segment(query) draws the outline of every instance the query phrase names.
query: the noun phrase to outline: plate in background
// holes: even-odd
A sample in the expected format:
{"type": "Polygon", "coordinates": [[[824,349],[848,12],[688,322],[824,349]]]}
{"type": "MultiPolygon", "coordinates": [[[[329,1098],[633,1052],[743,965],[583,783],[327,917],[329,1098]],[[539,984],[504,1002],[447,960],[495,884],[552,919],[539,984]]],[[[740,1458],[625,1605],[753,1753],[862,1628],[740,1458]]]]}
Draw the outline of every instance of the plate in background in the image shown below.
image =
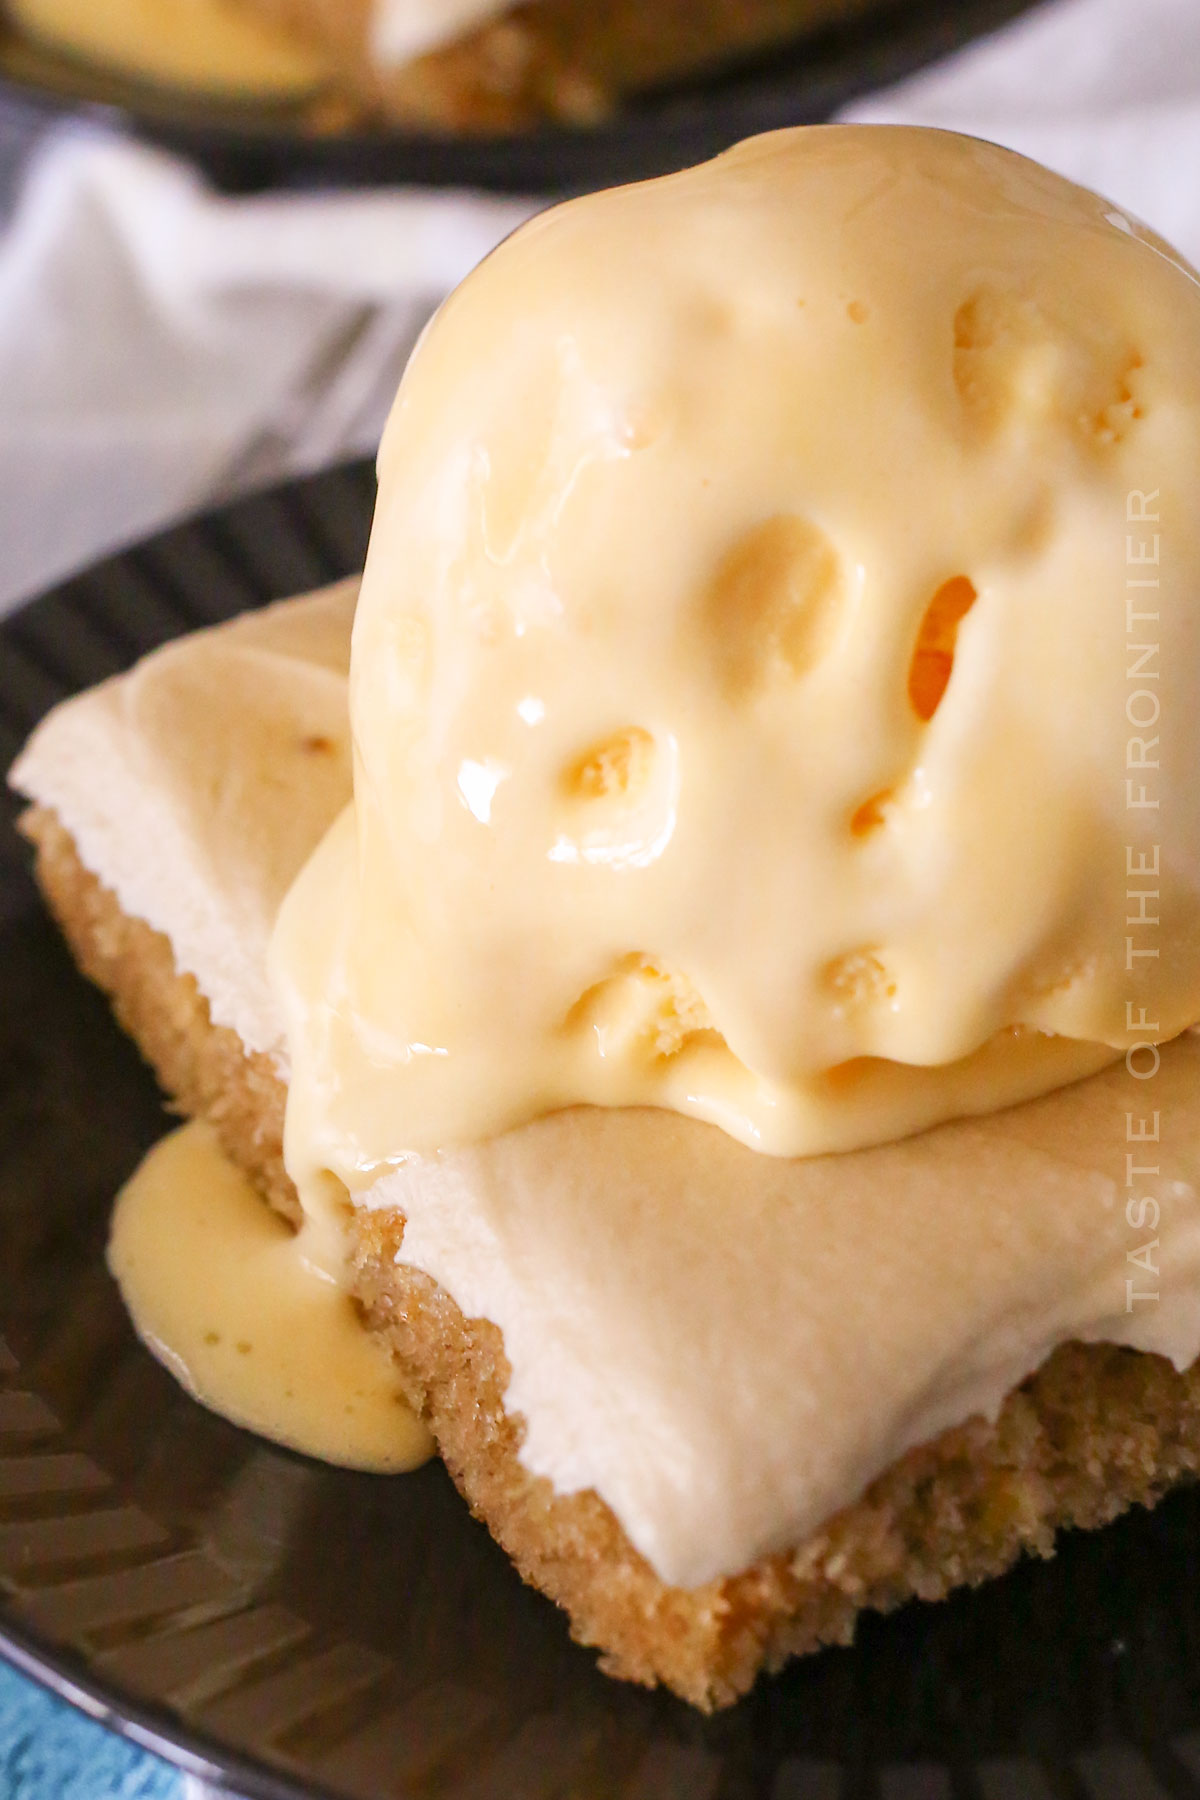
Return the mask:
{"type": "MultiPolygon", "coordinates": [[[[195,1405],[135,1340],[102,1259],[110,1197],[168,1121],[153,1082],[98,995],[78,976],[34,893],[8,795],[0,842],[0,1649],[17,1664],[143,1745],[265,1800],[862,1800],[1200,1800],[1200,1490],[1176,1493],[1155,1514],[1137,1512],[1103,1533],[1067,1535],[1058,1557],[942,1603],[862,1621],[857,1647],[806,1658],[715,1719],[599,1675],[594,1655],[571,1644],[562,1614],[524,1585],[435,1464],[412,1476],[383,1478],[330,1469],[261,1442],[195,1405]]],[[[248,499],[116,556],[0,623],[0,764],[7,765],[36,718],[65,693],[116,671],[165,638],[360,567],[375,487],[363,463],[248,499]]]]}
{"type": "Polygon", "coordinates": [[[405,182],[533,192],[581,190],[649,176],[694,163],[753,133],[786,125],[820,122],[861,94],[891,83],[1026,10],[1025,0],[880,0],[880,10],[839,28],[827,30],[719,80],[681,88],[629,106],[613,121],[594,128],[549,127],[505,136],[459,137],[386,130],[317,134],[285,111],[233,106],[142,87],[32,47],[0,22],[0,88],[54,111],[83,111],[196,158],[220,186],[236,191],[301,182],[331,182],[354,185],[405,182]]]}

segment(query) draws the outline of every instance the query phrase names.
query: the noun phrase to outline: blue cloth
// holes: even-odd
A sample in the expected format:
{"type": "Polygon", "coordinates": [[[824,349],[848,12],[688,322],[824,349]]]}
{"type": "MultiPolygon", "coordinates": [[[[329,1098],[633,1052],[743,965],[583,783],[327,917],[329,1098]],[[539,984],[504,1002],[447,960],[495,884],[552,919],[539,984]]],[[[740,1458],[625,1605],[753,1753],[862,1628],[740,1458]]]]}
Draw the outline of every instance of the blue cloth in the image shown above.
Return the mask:
{"type": "Polygon", "coordinates": [[[179,1774],[157,1758],[128,1743],[0,1662],[0,1800],[182,1800],[182,1780],[179,1774]]]}

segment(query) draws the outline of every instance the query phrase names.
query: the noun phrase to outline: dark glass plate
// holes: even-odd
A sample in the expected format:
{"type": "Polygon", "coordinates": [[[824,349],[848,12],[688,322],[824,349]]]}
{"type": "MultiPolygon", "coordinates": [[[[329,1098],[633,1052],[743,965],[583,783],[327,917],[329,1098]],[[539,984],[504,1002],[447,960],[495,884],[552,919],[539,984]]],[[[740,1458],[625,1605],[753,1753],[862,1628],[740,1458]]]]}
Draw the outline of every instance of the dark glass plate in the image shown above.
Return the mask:
{"type": "MultiPolygon", "coordinates": [[[[857,1644],[800,1661],[726,1714],[707,1720],[673,1699],[610,1682],[568,1637],[562,1614],[525,1587],[436,1466],[391,1480],[336,1471],[266,1445],[194,1405],[134,1339],[101,1257],[111,1196],[167,1122],[156,1087],[98,995],[76,974],[30,883],[10,796],[0,831],[0,1646],[18,1665],[136,1739],[251,1796],[351,1800],[1164,1800],[1200,1797],[1200,1490],[1185,1491],[1098,1534],[1066,1536],[1058,1557],[946,1602],[863,1621],[857,1644]]],[[[38,716],[65,693],[109,674],[169,636],[346,573],[361,563],[374,491],[369,467],[358,464],[236,504],[105,562],[0,624],[0,762],[7,763],[38,716]]]]}
{"type": "Polygon", "coordinates": [[[862,93],[898,79],[1024,11],[1031,0],[876,0],[875,9],[854,23],[823,32],[721,79],[657,94],[596,129],[550,127],[508,136],[464,137],[381,130],[321,135],[306,128],[301,117],[155,91],[35,49],[0,23],[0,86],[51,109],[87,110],[198,159],[220,186],[238,190],[300,182],[449,184],[521,192],[582,190],[650,176],[692,164],[757,131],[823,120],[862,93]]]}

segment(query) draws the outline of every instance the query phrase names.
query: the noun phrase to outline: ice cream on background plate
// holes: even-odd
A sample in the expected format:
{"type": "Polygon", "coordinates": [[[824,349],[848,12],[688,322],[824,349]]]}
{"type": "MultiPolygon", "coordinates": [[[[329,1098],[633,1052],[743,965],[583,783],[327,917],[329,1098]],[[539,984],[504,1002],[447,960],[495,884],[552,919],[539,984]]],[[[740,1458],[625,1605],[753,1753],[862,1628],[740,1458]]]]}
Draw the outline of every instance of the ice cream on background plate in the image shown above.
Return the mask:
{"type": "Polygon", "coordinates": [[[594,126],[628,100],[657,94],[666,86],[708,78],[775,49],[802,51],[822,29],[888,11],[887,0],[687,0],[684,5],[646,8],[634,0],[403,0],[99,0],[83,8],[73,0],[8,0],[6,15],[24,39],[61,57],[162,90],[153,100],[155,111],[176,106],[181,98],[288,108],[294,128],[319,134],[385,126],[427,134],[505,134],[553,121],[568,127],[594,126]]]}

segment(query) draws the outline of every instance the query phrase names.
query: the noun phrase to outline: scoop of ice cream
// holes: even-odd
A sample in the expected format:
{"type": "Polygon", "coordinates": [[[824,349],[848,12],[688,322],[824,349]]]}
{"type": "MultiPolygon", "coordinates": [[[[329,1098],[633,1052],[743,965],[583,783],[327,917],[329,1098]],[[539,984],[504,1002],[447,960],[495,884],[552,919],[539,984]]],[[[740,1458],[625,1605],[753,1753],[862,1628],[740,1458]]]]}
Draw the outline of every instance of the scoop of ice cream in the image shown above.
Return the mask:
{"type": "Polygon", "coordinates": [[[228,0],[106,0],[100,5],[80,6],[79,0],[7,0],[5,12],[26,35],[52,50],[111,69],[137,80],[237,98],[285,101],[307,96],[330,81],[328,64],[293,33],[260,18],[228,0]]]}
{"type": "Polygon", "coordinates": [[[379,501],[354,634],[355,804],[288,897],[274,958],[292,1024],[294,1114],[321,1121],[303,1154],[359,1183],[401,1153],[464,1142],[571,1103],[668,1106],[715,1122],[746,1142],[787,1155],[851,1147],[1042,1092],[1200,1018],[1200,503],[1200,280],[1168,247],[1102,200],[999,148],[948,133],[827,127],[767,135],[688,173],[575,201],[539,217],[499,248],[441,308],[410,363],[381,449],[379,501]]]}

